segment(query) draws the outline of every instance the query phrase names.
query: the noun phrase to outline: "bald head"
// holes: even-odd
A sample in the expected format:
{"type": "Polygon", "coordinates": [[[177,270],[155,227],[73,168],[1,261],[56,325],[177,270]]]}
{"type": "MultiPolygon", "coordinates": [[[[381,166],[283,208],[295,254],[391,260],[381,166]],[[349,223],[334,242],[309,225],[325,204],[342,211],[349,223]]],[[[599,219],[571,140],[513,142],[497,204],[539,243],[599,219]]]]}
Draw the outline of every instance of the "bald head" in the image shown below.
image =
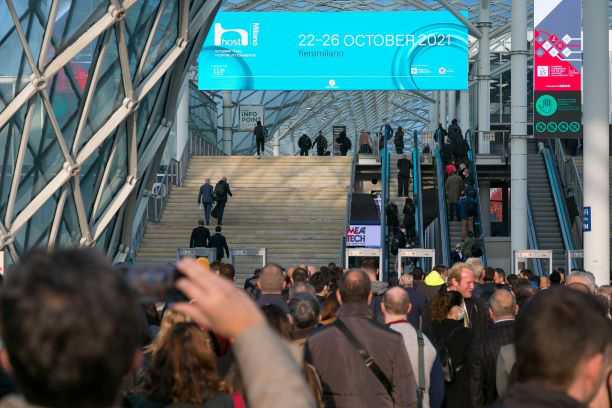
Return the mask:
{"type": "Polygon", "coordinates": [[[371,286],[370,280],[365,272],[359,269],[355,269],[343,275],[340,280],[337,294],[340,303],[368,303],[369,301],[371,286]]]}
{"type": "Polygon", "coordinates": [[[495,321],[503,319],[512,318],[517,314],[517,307],[515,298],[513,294],[509,291],[505,289],[499,289],[494,292],[491,296],[490,301],[490,306],[491,318],[495,321]]]}
{"type": "Polygon", "coordinates": [[[384,311],[386,314],[397,315],[407,315],[410,305],[410,298],[406,290],[399,287],[395,287],[388,290],[383,297],[384,311]]]}
{"type": "Polygon", "coordinates": [[[282,269],[279,265],[273,264],[267,264],[262,270],[259,277],[257,285],[263,293],[276,294],[280,294],[284,286],[284,282],[285,278],[282,269]]]}

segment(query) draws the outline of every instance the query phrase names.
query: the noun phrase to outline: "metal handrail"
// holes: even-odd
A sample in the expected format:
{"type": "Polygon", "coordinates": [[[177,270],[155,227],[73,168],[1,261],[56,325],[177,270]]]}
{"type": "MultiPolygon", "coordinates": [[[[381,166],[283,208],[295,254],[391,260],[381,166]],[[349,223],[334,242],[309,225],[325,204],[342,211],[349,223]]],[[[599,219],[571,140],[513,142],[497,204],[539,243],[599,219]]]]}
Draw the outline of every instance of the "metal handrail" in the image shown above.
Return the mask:
{"type": "Polygon", "coordinates": [[[444,165],[441,155],[440,148],[436,146],[435,153],[436,170],[438,189],[438,207],[440,228],[440,232],[442,260],[443,264],[451,266],[451,259],[450,238],[446,197],[445,181],[446,179],[444,165]]]}
{"type": "MultiPolygon", "coordinates": [[[[563,147],[560,139],[555,138],[551,147],[559,174],[564,193],[564,197],[568,196],[569,191],[572,191],[577,208],[580,209],[583,207],[583,191],[582,180],[573,157],[568,158],[565,155],[563,147]]],[[[580,224],[572,229],[573,240],[577,247],[582,247],[582,233],[580,224]]]]}
{"type": "Polygon", "coordinates": [[[414,133],[414,148],[412,157],[413,161],[413,193],[415,208],[415,225],[417,240],[417,247],[424,248],[425,240],[425,236],[423,216],[422,199],[423,195],[422,190],[421,165],[421,150],[419,144],[419,132],[415,130],[414,133]]]}
{"type": "Polygon", "coordinates": [[[190,132],[189,138],[179,161],[172,159],[169,165],[164,166],[164,173],[158,173],[154,182],[146,197],[147,202],[143,209],[136,227],[134,231],[129,253],[128,259],[133,260],[140,247],[148,223],[160,223],[164,209],[173,186],[182,186],[191,157],[196,156],[217,156],[226,155],[223,151],[215,146],[210,142],[200,135],[190,132]]]}
{"type": "MultiPolygon", "coordinates": [[[[539,239],[538,239],[532,207],[531,201],[528,196],[528,204],[527,208],[528,212],[528,244],[531,249],[540,249],[539,239]]],[[[534,267],[534,271],[537,276],[543,276],[543,272],[544,270],[541,259],[533,259],[534,267]]]]}
{"type": "Polygon", "coordinates": [[[350,225],[352,205],[353,187],[355,176],[356,171],[357,159],[359,155],[358,152],[354,152],[351,164],[349,180],[349,184],[347,193],[344,220],[344,232],[341,238],[341,245],[340,260],[339,265],[343,265],[345,268],[349,266],[344,264],[345,260],[346,244],[346,237],[348,229],[350,225]]]}
{"type": "Polygon", "coordinates": [[[486,217],[490,215],[488,213],[489,209],[483,209],[481,203],[478,176],[473,147],[474,145],[474,134],[471,129],[468,129],[465,135],[469,148],[468,152],[469,170],[473,177],[475,182],[476,192],[476,198],[479,211],[478,211],[474,221],[476,233],[481,237],[482,261],[485,266],[487,265],[487,261],[486,240],[483,221],[485,216],[486,217]]]}
{"type": "Polygon", "coordinates": [[[555,165],[554,155],[548,143],[543,150],[547,173],[551,189],[558,218],[561,229],[564,245],[566,250],[573,250],[577,249],[573,238],[573,233],[569,217],[564,194],[557,167],[555,165]]]}
{"type": "MultiPolygon", "coordinates": [[[[474,138],[473,142],[471,146],[475,153],[480,155],[484,154],[487,155],[500,155],[504,160],[510,157],[510,148],[509,144],[510,138],[510,132],[505,130],[490,131],[470,130],[474,138]],[[483,134],[490,139],[488,145],[488,152],[483,153],[480,144],[480,140],[476,136],[479,134],[483,134]]],[[[466,136],[467,138],[467,131],[466,136]]]]}
{"type": "Polygon", "coordinates": [[[388,248],[387,243],[388,241],[387,226],[386,207],[389,200],[389,176],[390,170],[389,166],[390,160],[390,154],[387,145],[388,140],[384,143],[381,155],[381,186],[382,190],[381,203],[381,241],[382,271],[383,281],[388,279],[387,269],[388,271],[388,248]]]}

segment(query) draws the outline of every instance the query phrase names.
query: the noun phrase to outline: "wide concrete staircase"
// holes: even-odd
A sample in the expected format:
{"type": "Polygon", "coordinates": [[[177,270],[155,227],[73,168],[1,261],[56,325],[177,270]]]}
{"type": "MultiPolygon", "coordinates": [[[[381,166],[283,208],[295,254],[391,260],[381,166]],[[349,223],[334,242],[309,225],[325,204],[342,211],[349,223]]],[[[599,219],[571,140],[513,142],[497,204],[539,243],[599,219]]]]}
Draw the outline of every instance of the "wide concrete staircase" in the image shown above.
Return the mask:
{"type": "MultiPolygon", "coordinates": [[[[258,161],[255,157],[234,156],[230,157],[192,157],[183,186],[174,188],[170,195],[159,224],[149,224],[137,257],[137,261],[175,261],[177,248],[189,246],[190,235],[198,220],[203,218],[203,211],[197,207],[198,190],[205,178],[209,177],[214,184],[223,176],[227,176],[233,195],[227,204],[223,220],[223,232],[230,248],[266,247],[268,251],[268,262],[274,262],[288,268],[303,262],[319,266],[332,262],[339,263],[341,239],[344,230],[346,196],[349,186],[351,157],[265,157],[258,161]]],[[[251,276],[254,269],[261,266],[261,257],[239,257],[235,262],[238,283],[251,276]]],[[[217,221],[211,218],[211,234],[217,221]]]]}

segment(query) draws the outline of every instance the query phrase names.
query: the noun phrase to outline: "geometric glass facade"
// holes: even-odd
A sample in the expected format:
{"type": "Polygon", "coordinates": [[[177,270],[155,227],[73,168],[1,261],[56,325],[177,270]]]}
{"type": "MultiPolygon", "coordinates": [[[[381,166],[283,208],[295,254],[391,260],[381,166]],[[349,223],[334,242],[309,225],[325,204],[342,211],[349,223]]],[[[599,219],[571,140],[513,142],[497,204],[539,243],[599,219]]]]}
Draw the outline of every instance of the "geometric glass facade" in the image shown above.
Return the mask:
{"type": "Polygon", "coordinates": [[[1,0],[0,6],[0,247],[11,264],[28,248],[62,246],[96,246],[112,257],[126,252],[131,241],[134,214],[155,174],[175,115],[178,91],[195,59],[221,1],[217,0],[1,0]]]}

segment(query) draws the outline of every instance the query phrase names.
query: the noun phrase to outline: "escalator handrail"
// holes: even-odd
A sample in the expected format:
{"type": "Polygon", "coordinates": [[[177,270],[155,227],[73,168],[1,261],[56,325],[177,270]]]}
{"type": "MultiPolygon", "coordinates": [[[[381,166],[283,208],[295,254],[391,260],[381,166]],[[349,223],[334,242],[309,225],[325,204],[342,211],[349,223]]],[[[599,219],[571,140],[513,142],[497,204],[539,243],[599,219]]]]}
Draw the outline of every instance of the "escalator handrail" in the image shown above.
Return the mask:
{"type": "Polygon", "coordinates": [[[382,187],[381,204],[381,240],[382,272],[383,281],[387,281],[388,277],[387,274],[387,265],[388,249],[387,244],[388,240],[387,233],[387,222],[386,211],[387,201],[389,201],[389,165],[390,157],[386,142],[381,152],[381,169],[382,187]]]}
{"type": "Polygon", "coordinates": [[[481,238],[482,260],[483,265],[487,267],[487,258],[486,243],[483,220],[483,210],[485,216],[488,216],[488,209],[483,209],[481,203],[478,176],[473,147],[475,142],[473,140],[474,134],[471,129],[467,129],[465,137],[469,147],[468,153],[469,169],[474,179],[476,191],[476,197],[478,208],[478,212],[475,220],[475,225],[478,225],[481,238]]]}
{"type": "Polygon", "coordinates": [[[571,225],[569,218],[569,213],[566,206],[565,197],[561,183],[559,174],[555,162],[554,156],[549,144],[547,144],[543,150],[547,174],[553,197],[559,223],[561,230],[565,248],[567,250],[576,250],[571,225]]]}
{"type": "Polygon", "coordinates": [[[413,199],[415,206],[415,227],[417,239],[417,247],[423,247],[424,245],[425,237],[423,225],[423,211],[421,203],[422,199],[421,161],[421,149],[418,142],[419,140],[419,136],[418,131],[414,130],[414,143],[415,147],[412,154],[413,164],[413,199]]]}
{"type": "Polygon", "coordinates": [[[440,148],[439,146],[435,148],[435,155],[438,197],[438,212],[440,227],[440,241],[442,260],[444,265],[452,266],[451,263],[451,255],[450,238],[446,197],[445,181],[446,181],[444,165],[441,155],[440,148]]]}
{"type": "MultiPolygon", "coordinates": [[[[342,236],[341,241],[340,265],[344,265],[345,256],[346,248],[346,237],[348,229],[350,225],[352,205],[353,188],[358,158],[358,152],[354,152],[353,157],[351,163],[348,189],[346,199],[346,205],[344,219],[344,232],[342,236]]],[[[346,264],[345,267],[349,267],[346,264]]]]}
{"type": "MultiPolygon", "coordinates": [[[[528,203],[527,207],[528,213],[528,242],[529,246],[533,249],[540,249],[540,245],[535,226],[535,222],[533,214],[532,205],[530,199],[528,195],[528,203]]],[[[541,259],[533,259],[534,271],[537,276],[543,276],[543,267],[541,259]]]]}

